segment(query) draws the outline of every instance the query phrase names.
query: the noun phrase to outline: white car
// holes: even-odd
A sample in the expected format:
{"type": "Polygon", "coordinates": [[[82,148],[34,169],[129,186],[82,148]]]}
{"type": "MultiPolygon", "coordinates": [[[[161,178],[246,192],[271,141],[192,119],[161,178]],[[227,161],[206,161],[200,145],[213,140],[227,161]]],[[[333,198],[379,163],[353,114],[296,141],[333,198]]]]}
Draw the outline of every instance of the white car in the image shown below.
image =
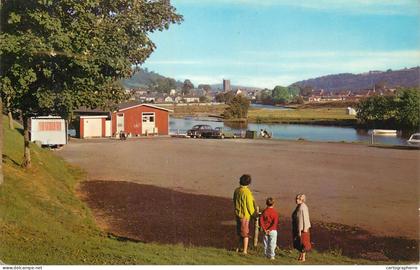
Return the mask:
{"type": "Polygon", "coordinates": [[[408,140],[409,141],[407,141],[409,145],[418,146],[420,146],[420,133],[414,133],[416,134],[412,134],[408,140]]]}

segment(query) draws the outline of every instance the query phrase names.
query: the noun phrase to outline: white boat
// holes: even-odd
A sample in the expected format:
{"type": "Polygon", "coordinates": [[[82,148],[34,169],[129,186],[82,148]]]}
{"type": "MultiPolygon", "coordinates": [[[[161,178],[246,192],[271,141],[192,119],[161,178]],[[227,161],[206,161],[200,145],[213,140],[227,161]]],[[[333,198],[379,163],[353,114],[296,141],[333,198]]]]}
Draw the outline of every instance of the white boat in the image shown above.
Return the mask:
{"type": "Polygon", "coordinates": [[[416,146],[420,146],[420,133],[415,133],[410,136],[410,137],[407,141],[408,144],[411,145],[416,146]]]}
{"type": "Polygon", "coordinates": [[[397,130],[393,130],[379,129],[375,129],[372,131],[373,135],[384,136],[397,136],[397,130]]]}

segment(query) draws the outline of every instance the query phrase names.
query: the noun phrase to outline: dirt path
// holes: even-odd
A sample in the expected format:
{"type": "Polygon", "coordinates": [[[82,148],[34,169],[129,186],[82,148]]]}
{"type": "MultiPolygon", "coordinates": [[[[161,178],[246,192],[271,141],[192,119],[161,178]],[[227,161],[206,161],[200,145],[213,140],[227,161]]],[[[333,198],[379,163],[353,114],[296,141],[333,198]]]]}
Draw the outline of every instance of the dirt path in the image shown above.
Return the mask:
{"type": "Polygon", "coordinates": [[[277,200],[277,207],[282,214],[288,216],[294,208],[294,195],[301,192],[306,193],[312,219],[327,222],[332,222],[360,227],[378,235],[410,237],[408,238],[419,239],[419,204],[420,150],[408,150],[388,149],[351,144],[280,141],[240,140],[206,140],[159,138],[152,139],[137,139],[125,142],[108,140],[74,141],[58,153],[66,159],[83,167],[88,173],[89,179],[127,181],[172,189],[189,193],[231,198],[233,190],[238,184],[238,177],[244,173],[251,173],[253,180],[251,187],[258,203],[263,206],[265,197],[272,196],[277,200]]]}

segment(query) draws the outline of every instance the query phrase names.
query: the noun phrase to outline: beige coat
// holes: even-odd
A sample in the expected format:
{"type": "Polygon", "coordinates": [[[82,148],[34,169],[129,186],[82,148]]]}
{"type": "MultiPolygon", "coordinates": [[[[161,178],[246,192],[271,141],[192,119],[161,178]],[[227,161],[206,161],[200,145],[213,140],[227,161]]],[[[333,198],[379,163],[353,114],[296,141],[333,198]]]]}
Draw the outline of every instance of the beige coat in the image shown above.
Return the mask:
{"type": "Polygon", "coordinates": [[[298,210],[297,217],[297,221],[299,236],[301,235],[301,231],[308,232],[308,231],[311,226],[309,214],[309,211],[307,206],[305,203],[301,203],[298,210]]]}

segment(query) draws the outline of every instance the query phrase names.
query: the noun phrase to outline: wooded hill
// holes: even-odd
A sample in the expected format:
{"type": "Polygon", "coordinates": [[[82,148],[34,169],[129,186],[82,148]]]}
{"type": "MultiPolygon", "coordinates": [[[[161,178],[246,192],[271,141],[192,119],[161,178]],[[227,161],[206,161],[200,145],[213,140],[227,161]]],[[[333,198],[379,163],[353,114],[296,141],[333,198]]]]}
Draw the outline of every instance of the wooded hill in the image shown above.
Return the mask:
{"type": "Polygon", "coordinates": [[[346,73],[324,76],[296,82],[292,85],[297,85],[302,87],[309,86],[315,89],[322,89],[330,91],[351,90],[372,89],[376,84],[376,87],[396,88],[397,87],[420,87],[420,67],[412,67],[394,71],[390,70],[384,71],[371,71],[359,74],[346,73]]]}
{"type": "MultiPolygon", "coordinates": [[[[167,80],[165,79],[170,79],[175,81],[174,79],[163,76],[153,71],[150,71],[146,68],[141,68],[137,71],[136,71],[132,77],[128,79],[125,79],[121,80],[121,82],[124,88],[128,89],[133,88],[147,88],[151,85],[155,85],[160,81],[167,80]]],[[[176,81],[176,87],[181,88],[183,83],[179,81],[176,81]]]]}

